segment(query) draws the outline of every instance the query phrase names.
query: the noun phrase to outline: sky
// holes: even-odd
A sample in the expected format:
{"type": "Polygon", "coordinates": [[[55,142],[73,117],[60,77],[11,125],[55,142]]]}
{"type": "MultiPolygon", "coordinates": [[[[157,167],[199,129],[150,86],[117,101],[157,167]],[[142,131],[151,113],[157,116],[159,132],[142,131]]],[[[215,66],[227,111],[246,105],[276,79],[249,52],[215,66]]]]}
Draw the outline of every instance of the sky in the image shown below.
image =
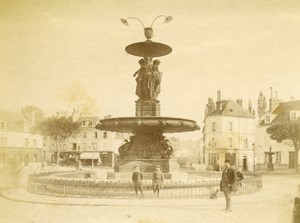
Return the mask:
{"type": "Polygon", "coordinates": [[[129,20],[129,26],[125,26],[120,22],[120,18],[138,17],[146,27],[151,25],[152,20],[159,15],[170,15],[174,19],[165,25],[162,18],[157,19],[153,25],[154,33],[152,40],[169,45],[173,50],[171,54],[160,58],[160,71],[163,72],[161,91],[159,98],[161,106],[161,116],[179,117],[195,120],[202,126],[205,107],[209,96],[216,100],[217,90],[221,90],[223,99],[243,99],[246,108],[250,98],[255,109],[259,91],[270,97],[270,86],[278,92],[278,97],[283,101],[300,98],[300,0],[272,0],[268,1],[254,0],[235,1],[231,0],[218,1],[210,0],[172,0],[168,1],[154,0],[81,0],[50,1],[28,0],[0,0],[0,107],[14,112],[27,105],[35,105],[43,109],[47,116],[54,114],[58,111],[71,111],[75,108],[85,113],[102,117],[109,114],[114,117],[135,116],[135,80],[132,75],[139,68],[138,63],[139,58],[128,54],[124,50],[127,45],[145,40],[141,24],[134,20],[129,20]]]}

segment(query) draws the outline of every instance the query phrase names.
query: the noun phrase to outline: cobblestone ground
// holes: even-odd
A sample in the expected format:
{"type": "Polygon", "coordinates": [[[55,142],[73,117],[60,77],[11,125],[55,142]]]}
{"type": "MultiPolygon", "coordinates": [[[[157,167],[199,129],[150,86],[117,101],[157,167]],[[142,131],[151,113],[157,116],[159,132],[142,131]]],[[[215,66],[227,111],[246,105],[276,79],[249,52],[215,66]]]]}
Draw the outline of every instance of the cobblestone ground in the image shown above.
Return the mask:
{"type": "MultiPolygon", "coordinates": [[[[157,223],[179,223],[187,222],[191,223],[195,222],[208,223],[218,222],[227,223],[251,223],[255,222],[262,223],[290,223],[292,218],[293,198],[298,195],[297,186],[300,182],[300,175],[263,175],[263,189],[254,194],[233,197],[233,211],[229,213],[222,211],[225,203],[224,197],[216,200],[202,199],[131,199],[119,201],[115,199],[79,199],[76,205],[70,199],[64,198],[55,198],[44,196],[40,197],[44,204],[14,201],[1,197],[0,200],[0,223],[56,223],[60,222],[69,223],[85,222],[94,223],[104,222],[157,223]],[[52,199],[58,201],[58,203],[70,203],[70,205],[53,205],[45,204],[52,199]]],[[[5,191],[7,177],[2,172],[0,186],[5,191]]],[[[39,195],[24,194],[24,200],[31,201],[39,195]]],[[[26,180],[26,177],[21,180],[26,180]]]]}

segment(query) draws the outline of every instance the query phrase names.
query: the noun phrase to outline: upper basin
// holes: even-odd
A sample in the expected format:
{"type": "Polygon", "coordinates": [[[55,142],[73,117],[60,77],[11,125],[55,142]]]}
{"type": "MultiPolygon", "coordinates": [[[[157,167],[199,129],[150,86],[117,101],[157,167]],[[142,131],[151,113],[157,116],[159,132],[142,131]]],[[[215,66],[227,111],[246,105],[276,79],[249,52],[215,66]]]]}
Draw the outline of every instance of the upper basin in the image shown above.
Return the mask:
{"type": "Polygon", "coordinates": [[[164,133],[172,133],[185,132],[199,130],[200,128],[195,121],[187,119],[178,118],[164,117],[120,117],[118,118],[114,118],[104,119],[100,121],[96,128],[103,131],[110,131],[115,132],[126,133],[130,132],[134,134],[139,133],[147,133],[151,132],[164,133]]]}

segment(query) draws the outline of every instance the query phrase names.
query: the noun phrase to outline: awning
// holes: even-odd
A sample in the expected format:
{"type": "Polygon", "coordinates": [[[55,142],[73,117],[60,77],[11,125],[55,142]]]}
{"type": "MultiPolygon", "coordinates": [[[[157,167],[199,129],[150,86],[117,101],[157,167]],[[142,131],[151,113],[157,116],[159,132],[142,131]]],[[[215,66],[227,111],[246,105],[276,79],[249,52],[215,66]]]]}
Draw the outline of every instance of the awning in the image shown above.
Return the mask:
{"type": "Polygon", "coordinates": [[[84,152],[80,154],[80,159],[100,159],[100,155],[99,152],[95,152],[87,153],[84,152]]]}

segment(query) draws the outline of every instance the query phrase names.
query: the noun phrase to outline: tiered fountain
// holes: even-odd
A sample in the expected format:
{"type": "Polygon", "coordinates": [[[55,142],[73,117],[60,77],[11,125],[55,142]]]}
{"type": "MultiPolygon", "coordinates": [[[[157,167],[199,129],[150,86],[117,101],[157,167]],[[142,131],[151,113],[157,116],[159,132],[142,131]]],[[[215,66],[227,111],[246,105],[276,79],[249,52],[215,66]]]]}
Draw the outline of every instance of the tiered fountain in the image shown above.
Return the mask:
{"type": "MultiPolygon", "coordinates": [[[[136,102],[136,116],[104,119],[95,128],[102,130],[133,134],[130,139],[119,148],[121,159],[117,164],[117,172],[106,172],[102,170],[96,171],[88,171],[90,178],[85,179],[86,171],[52,172],[45,172],[30,175],[28,179],[28,191],[34,193],[54,196],[73,197],[126,197],[134,195],[131,179],[133,168],[136,164],[140,165],[144,176],[143,186],[145,195],[151,198],[152,192],[152,178],[153,174],[148,172],[152,171],[155,165],[161,165],[165,177],[164,184],[163,197],[208,197],[210,193],[218,188],[221,176],[221,172],[197,172],[189,174],[176,171],[179,167],[176,160],[172,159],[173,149],[163,134],[199,130],[198,124],[194,121],[180,118],[161,117],[159,102],[157,99],[160,92],[160,86],[162,73],[158,70],[159,61],[153,58],[164,56],[170,53],[173,50],[168,46],[164,44],[151,41],[153,32],[151,24],[151,28],[144,28],[146,41],[132,44],[126,47],[126,52],[135,56],[142,57],[139,61],[140,67],[134,75],[137,82],[136,93],[139,98],[136,102]]],[[[261,176],[246,176],[239,193],[241,194],[254,192],[261,188],[262,184],[261,176]]],[[[128,24],[128,19],[121,20],[124,24],[128,24]]],[[[172,18],[164,16],[167,23],[172,18]]],[[[158,18],[163,16],[158,16],[153,22],[158,18]]],[[[144,26],[141,21],[137,19],[144,26]]]]}
{"type": "Polygon", "coordinates": [[[143,25],[146,41],[134,43],[127,46],[124,50],[129,54],[135,56],[140,57],[139,62],[140,68],[134,74],[136,82],[136,94],[138,97],[135,108],[135,117],[124,117],[105,119],[100,121],[96,128],[100,130],[124,133],[131,133],[134,135],[119,148],[119,152],[121,159],[116,166],[116,170],[122,172],[132,171],[132,166],[138,164],[142,167],[144,172],[153,171],[154,165],[161,165],[163,172],[171,172],[179,168],[178,163],[172,158],[173,150],[169,142],[163,134],[166,133],[173,133],[199,130],[200,129],[196,122],[191,120],[179,118],[165,117],[160,117],[160,104],[158,97],[161,87],[162,72],[160,72],[159,68],[160,60],[152,58],[161,57],[170,54],[172,50],[168,45],[152,41],[153,32],[152,25],[157,18],[164,17],[166,22],[171,21],[172,17],[162,15],[155,18],[152,23],[151,27],[145,27],[143,23],[138,19],[134,17],[130,17],[126,19],[121,19],[122,24],[129,25],[128,20],[133,19],[137,20],[143,25]]]}

